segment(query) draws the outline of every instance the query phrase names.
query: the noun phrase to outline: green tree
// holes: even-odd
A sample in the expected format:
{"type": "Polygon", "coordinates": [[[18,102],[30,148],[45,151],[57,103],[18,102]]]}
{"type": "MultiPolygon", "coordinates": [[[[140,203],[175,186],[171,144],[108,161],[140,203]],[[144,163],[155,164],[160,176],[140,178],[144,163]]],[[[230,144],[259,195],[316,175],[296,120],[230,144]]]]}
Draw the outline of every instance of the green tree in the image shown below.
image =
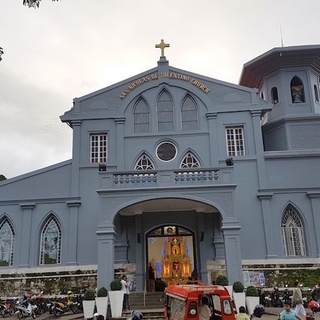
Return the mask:
{"type": "MultiPolygon", "coordinates": [[[[28,6],[29,8],[33,7],[34,8],[38,8],[40,4],[41,0],[23,0],[23,5],[28,6]]],[[[51,0],[54,1],[60,1],[58,0],[51,0]]]]}
{"type": "Polygon", "coordinates": [[[7,179],[4,175],[0,174],[0,181],[6,180],[7,179]]]}

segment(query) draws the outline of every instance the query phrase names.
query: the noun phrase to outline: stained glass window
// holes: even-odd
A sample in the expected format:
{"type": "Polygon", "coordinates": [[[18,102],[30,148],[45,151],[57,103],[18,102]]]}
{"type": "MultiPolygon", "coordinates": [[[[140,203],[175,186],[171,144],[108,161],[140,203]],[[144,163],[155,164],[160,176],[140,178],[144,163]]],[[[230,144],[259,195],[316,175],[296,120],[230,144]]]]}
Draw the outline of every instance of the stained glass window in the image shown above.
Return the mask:
{"type": "Polygon", "coordinates": [[[306,254],[305,242],[304,231],[301,221],[298,215],[292,206],[288,206],[285,211],[282,218],[281,224],[282,238],[285,256],[305,256],[306,254]]]}
{"type": "Polygon", "coordinates": [[[41,240],[40,249],[41,247],[40,256],[40,264],[56,264],[60,263],[61,249],[61,230],[58,222],[55,217],[49,218],[42,231],[41,236],[41,240]]]}
{"type": "Polygon", "coordinates": [[[1,222],[0,227],[0,266],[10,266],[13,264],[14,244],[14,232],[12,227],[10,223],[7,219],[5,219],[1,222]]]}

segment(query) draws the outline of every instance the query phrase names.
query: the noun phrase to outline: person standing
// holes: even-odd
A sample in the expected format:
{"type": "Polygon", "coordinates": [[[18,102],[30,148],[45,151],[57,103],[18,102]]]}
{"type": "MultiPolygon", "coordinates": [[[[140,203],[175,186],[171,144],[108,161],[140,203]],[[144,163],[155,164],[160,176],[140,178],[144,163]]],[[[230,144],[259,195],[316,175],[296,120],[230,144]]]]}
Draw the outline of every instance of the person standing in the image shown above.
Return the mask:
{"type": "Polygon", "coordinates": [[[130,288],[127,277],[126,275],[123,275],[121,279],[121,283],[122,287],[121,288],[121,292],[122,290],[124,294],[123,301],[123,311],[125,311],[130,310],[129,299],[130,288]]]}
{"type": "Polygon", "coordinates": [[[306,312],[304,307],[303,305],[303,301],[302,294],[301,290],[299,286],[299,282],[297,280],[295,283],[295,287],[293,290],[292,301],[295,306],[295,313],[299,316],[304,320],[305,320],[306,316],[306,312]]]}
{"type": "Polygon", "coordinates": [[[154,292],[155,290],[155,272],[153,267],[151,263],[151,261],[148,268],[148,292],[154,292]]]}
{"type": "Polygon", "coordinates": [[[199,314],[199,319],[202,320],[209,320],[211,316],[211,311],[209,305],[209,301],[207,296],[202,296],[201,298],[201,302],[199,314]]]}
{"type": "Polygon", "coordinates": [[[320,306],[320,283],[318,283],[313,290],[311,294],[312,299],[316,301],[317,301],[317,302],[320,306]]]}
{"type": "Polygon", "coordinates": [[[291,309],[291,303],[290,301],[286,301],[283,303],[284,309],[280,314],[279,320],[293,320],[297,319],[299,320],[303,320],[295,311],[291,309]]]}

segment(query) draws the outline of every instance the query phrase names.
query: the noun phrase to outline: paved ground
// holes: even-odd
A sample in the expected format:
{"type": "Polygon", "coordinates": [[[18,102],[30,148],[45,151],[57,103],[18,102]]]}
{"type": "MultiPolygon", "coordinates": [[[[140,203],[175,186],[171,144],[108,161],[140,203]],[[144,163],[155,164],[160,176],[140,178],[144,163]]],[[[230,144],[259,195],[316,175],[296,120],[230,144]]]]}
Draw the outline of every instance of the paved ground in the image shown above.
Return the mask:
{"type": "MultiPolygon", "coordinates": [[[[36,319],[41,320],[67,320],[80,319],[84,319],[82,313],[76,314],[70,314],[70,313],[63,315],[62,316],[58,318],[53,315],[51,315],[47,313],[37,317],[36,319]]],[[[265,308],[265,312],[261,318],[261,320],[277,320],[278,318],[279,313],[284,309],[282,308],[265,308]]],[[[17,315],[15,315],[11,317],[6,317],[6,319],[11,320],[16,320],[18,319],[17,315]]],[[[320,320],[320,313],[319,315],[318,313],[314,315],[315,320],[320,320]]],[[[31,316],[25,320],[32,320],[31,316]]],[[[253,320],[257,320],[260,318],[254,317],[253,320]]],[[[308,313],[311,313],[310,310],[306,309],[308,313]]],[[[143,310],[140,311],[143,313],[143,310]]],[[[161,309],[156,309],[159,310],[161,309]]]]}

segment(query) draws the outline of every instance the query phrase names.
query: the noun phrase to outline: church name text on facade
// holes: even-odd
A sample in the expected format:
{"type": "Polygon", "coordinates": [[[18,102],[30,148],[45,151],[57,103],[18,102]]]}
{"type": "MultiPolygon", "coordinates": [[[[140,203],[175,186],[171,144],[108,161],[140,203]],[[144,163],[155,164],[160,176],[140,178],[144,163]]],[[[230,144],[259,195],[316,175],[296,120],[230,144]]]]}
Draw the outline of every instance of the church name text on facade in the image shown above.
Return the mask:
{"type": "Polygon", "coordinates": [[[162,73],[154,73],[140,78],[133,82],[123,91],[121,93],[119,96],[120,99],[124,99],[128,94],[139,86],[146,82],[147,82],[161,78],[167,78],[180,80],[184,81],[189,82],[200,89],[201,90],[206,93],[210,93],[210,89],[198,80],[194,79],[187,75],[183,74],[176,73],[170,72],[164,72],[162,73]]]}

